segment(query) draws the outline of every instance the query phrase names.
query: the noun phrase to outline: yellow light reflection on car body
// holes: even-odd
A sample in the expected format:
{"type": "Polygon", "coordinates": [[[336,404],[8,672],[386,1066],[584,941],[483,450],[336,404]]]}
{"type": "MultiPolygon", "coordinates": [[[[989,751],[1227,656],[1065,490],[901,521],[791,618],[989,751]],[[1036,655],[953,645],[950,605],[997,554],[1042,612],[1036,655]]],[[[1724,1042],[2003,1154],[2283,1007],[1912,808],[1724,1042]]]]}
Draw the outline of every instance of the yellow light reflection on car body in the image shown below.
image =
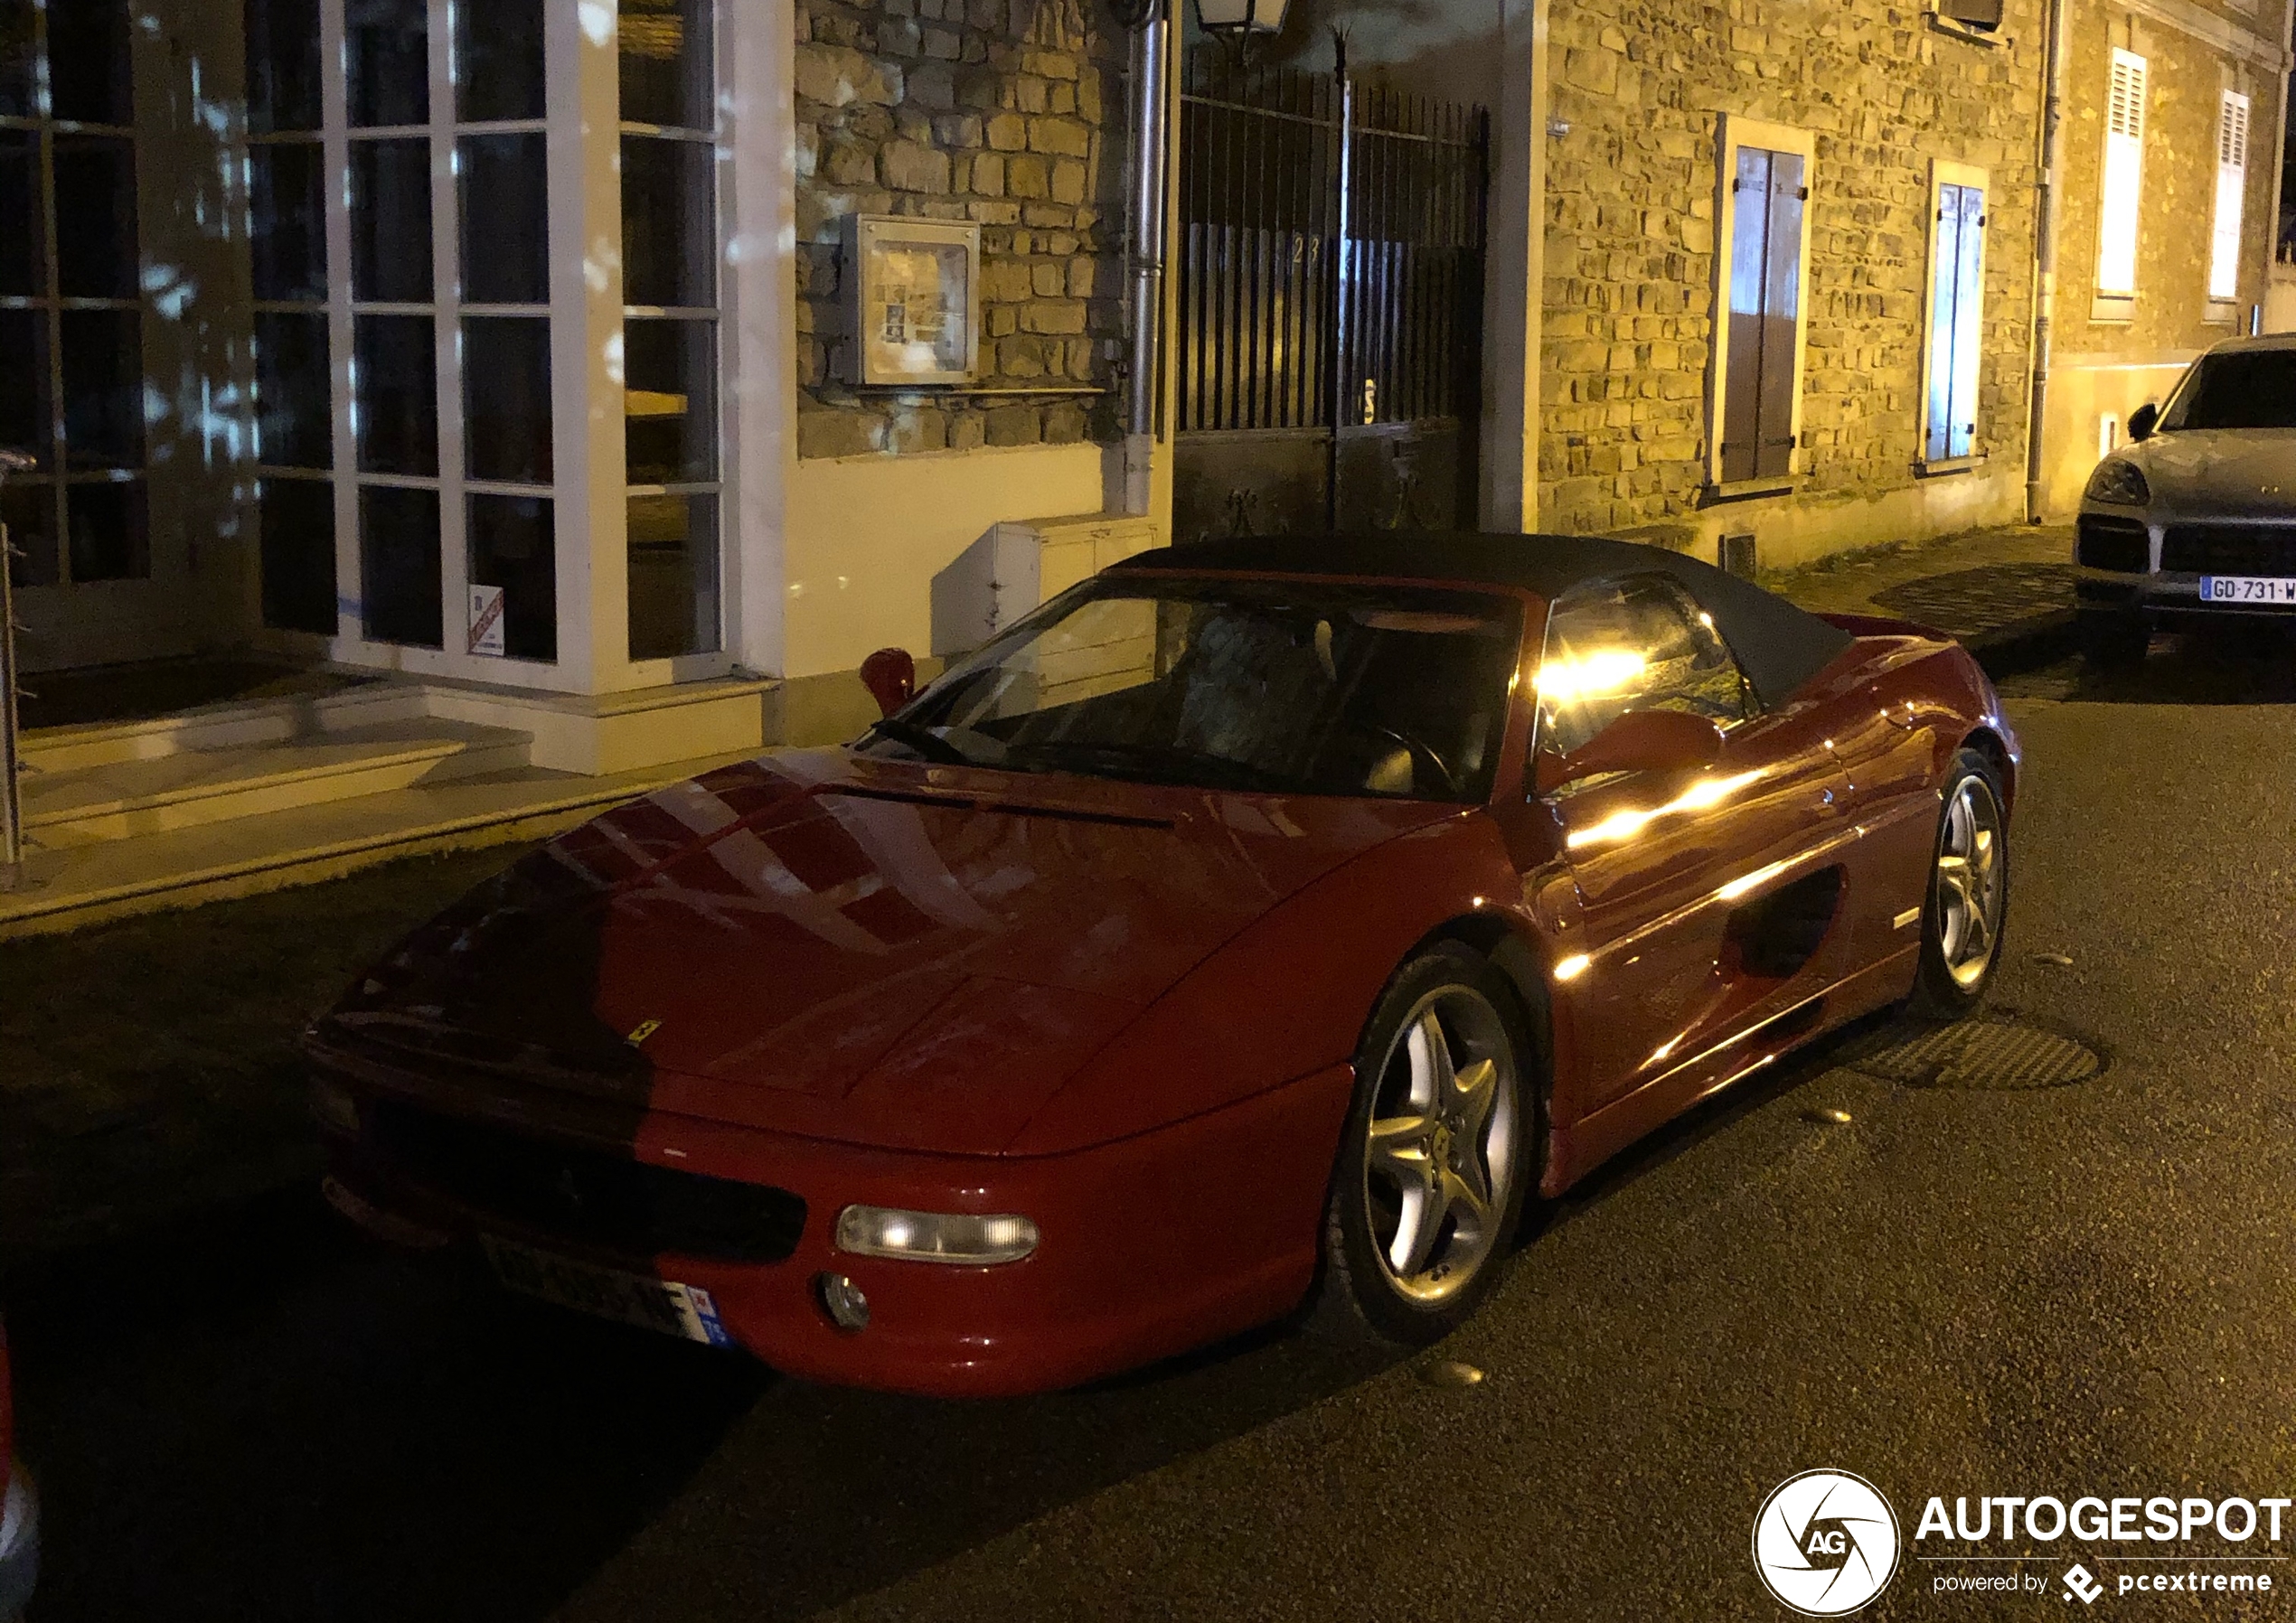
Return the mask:
{"type": "Polygon", "coordinates": [[[1772,863],[1723,885],[1716,892],[1717,898],[1726,901],[1734,900],[1758,887],[1785,871],[1793,864],[1787,860],[1772,863]]]}
{"type": "Polygon", "coordinates": [[[1632,840],[1651,822],[1668,815],[1708,810],[1719,804],[1764,775],[1759,769],[1722,777],[1701,779],[1668,802],[1653,808],[1621,811],[1586,829],[1570,831],[1566,838],[1569,849],[1632,840]]]}

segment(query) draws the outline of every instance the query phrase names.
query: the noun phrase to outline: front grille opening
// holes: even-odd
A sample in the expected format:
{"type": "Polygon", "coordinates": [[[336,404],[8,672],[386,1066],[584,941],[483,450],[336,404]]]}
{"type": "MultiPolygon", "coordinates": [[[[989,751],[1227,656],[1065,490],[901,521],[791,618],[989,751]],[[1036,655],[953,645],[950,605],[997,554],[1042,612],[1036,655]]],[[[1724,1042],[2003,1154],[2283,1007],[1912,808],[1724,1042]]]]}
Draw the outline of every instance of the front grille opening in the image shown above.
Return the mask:
{"type": "Polygon", "coordinates": [[[793,1254],[805,1222],[805,1202],[786,1189],[664,1168],[391,1102],[372,1107],[369,1146],[387,1168],[466,1207],[578,1243],[636,1256],[671,1252],[729,1262],[774,1262],[793,1254]]]}
{"type": "Polygon", "coordinates": [[[2141,572],[2149,568],[2149,535],[2144,524],[2133,521],[2097,516],[2084,516],[2077,521],[2076,558],[2082,567],[2128,572],[2141,572]]]}
{"type": "Polygon", "coordinates": [[[2208,574],[2247,574],[2286,577],[2296,576],[2296,524],[2190,523],[2168,526],[2163,536],[2161,568],[2165,571],[2208,574]]]}

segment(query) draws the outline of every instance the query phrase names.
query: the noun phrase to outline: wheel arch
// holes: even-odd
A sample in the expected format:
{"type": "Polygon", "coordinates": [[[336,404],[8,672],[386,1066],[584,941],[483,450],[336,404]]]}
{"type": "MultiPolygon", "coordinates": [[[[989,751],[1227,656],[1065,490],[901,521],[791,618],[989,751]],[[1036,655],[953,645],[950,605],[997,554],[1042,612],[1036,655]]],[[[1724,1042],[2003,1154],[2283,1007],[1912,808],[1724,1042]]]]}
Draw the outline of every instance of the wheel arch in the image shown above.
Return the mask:
{"type": "Polygon", "coordinates": [[[2017,794],[2016,765],[2005,739],[1996,729],[1981,724],[1966,735],[1956,748],[1971,748],[1983,755],[1993,768],[2002,785],[2006,811],[2013,810],[2017,794]]]}
{"type": "MultiPolygon", "coordinates": [[[[1527,1056],[1539,1092],[1542,1116],[1550,1112],[1554,1082],[1553,1013],[1545,963],[1521,924],[1492,910],[1481,910],[1447,919],[1426,933],[1397,963],[1397,971],[1431,948],[1447,942],[1464,945],[1492,962],[1513,990],[1534,1051],[1527,1056]]],[[[1376,1009],[1366,1013],[1367,1025],[1376,1009]]]]}

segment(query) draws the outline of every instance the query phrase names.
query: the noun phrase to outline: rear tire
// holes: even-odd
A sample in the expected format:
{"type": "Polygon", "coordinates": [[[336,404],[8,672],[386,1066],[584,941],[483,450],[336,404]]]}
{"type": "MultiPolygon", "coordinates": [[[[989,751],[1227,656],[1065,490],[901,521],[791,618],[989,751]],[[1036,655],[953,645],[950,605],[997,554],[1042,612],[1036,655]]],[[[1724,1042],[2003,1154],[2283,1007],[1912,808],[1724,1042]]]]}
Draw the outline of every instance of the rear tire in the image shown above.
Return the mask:
{"type": "Polygon", "coordinates": [[[2146,658],[2150,629],[2141,614],[2089,610],[2077,613],[2075,620],[2075,635],[2081,653],[2089,664],[2102,670],[2129,670],[2141,666],[2146,658]]]}
{"type": "Polygon", "coordinates": [[[2008,912],[2010,872],[2006,801],[1997,768],[1983,753],[1966,747],[1955,753],[1940,791],[1941,808],[1923,914],[1919,964],[1911,1006],[1916,1013],[1947,1020],[1963,1016],[1980,1004],[2001,958],[2000,943],[2008,912]]]}
{"type": "Polygon", "coordinates": [[[1368,1022],[1355,1059],[1357,1083],[1328,1196],[1322,1276],[1313,1318],[1320,1328],[1346,1339],[1417,1348],[1439,1340],[1464,1322],[1491,1289],[1518,1231],[1544,1130],[1537,1088],[1525,1070],[1535,1052],[1513,983],[1485,957],[1458,943],[1444,942],[1412,958],[1389,982],[1368,1022]]]}

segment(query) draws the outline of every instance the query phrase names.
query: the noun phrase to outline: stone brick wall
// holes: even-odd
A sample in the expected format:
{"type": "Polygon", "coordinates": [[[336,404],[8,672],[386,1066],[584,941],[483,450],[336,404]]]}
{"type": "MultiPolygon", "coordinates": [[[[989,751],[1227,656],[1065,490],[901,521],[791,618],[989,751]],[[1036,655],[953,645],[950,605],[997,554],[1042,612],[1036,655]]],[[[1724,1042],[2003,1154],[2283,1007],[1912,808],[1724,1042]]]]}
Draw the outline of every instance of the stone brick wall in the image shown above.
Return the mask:
{"type": "Polygon", "coordinates": [[[824,456],[1066,442],[1106,436],[1114,425],[1112,396],[1076,392],[1114,386],[1112,346],[1121,331],[1120,251],[1124,33],[1080,0],[799,0],[795,73],[800,456],[824,456]],[[861,389],[847,384],[851,314],[841,243],[846,217],[861,212],[980,222],[983,232],[980,371],[970,389],[861,389]]]}
{"type": "MultiPolygon", "coordinates": [[[[2059,241],[2059,288],[2055,348],[2066,356],[2146,357],[2189,352],[2243,330],[2248,305],[2262,302],[2276,203],[2272,192],[2274,122],[2280,92],[2272,75],[2172,28],[2139,18],[2132,44],[2127,12],[2109,12],[2093,4],[2078,7],[2067,69],[2067,115],[2063,131],[2067,179],[2059,241]],[[2149,86],[2138,246],[2138,296],[2125,322],[2092,322],[2102,199],[2102,165],[2112,47],[2117,45],[2147,57],[2149,86]],[[2216,145],[2221,91],[2245,90],[2252,101],[2241,285],[2234,323],[2208,322],[2207,292],[2216,177],[2216,145]]],[[[2269,34],[2275,17],[2220,9],[2229,21],[2269,34]]]]}
{"type": "Polygon", "coordinates": [[[1566,531],[1659,528],[1696,507],[1703,481],[1713,305],[1717,112],[1729,111],[1813,132],[1802,460],[1805,502],[1850,499],[1911,485],[1919,452],[1931,159],[1950,159],[1990,171],[1979,448],[1999,461],[2021,459],[2026,411],[2036,142],[2043,31],[2038,0],[2011,0],[1998,44],[1980,45],[1937,34],[1910,0],[1563,0],[1551,24],[1552,117],[1570,127],[1548,137],[1549,191],[1544,311],[1540,497],[1543,525],[1566,531]]]}

